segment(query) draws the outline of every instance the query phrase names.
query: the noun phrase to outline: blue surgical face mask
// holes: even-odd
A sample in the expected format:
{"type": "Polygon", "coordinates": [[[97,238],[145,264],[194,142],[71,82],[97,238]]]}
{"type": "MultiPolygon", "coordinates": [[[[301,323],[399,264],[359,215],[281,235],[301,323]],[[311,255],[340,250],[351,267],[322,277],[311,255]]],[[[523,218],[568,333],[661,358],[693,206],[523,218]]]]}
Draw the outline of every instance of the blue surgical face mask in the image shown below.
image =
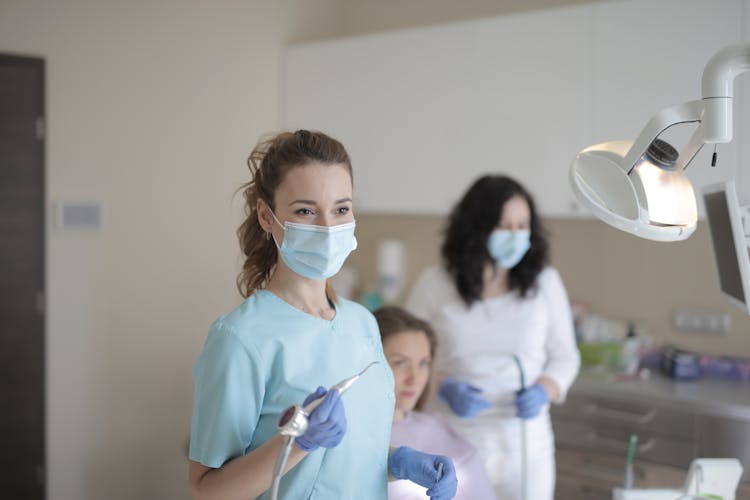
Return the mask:
{"type": "Polygon", "coordinates": [[[355,222],[332,226],[323,226],[286,222],[282,225],[271,211],[275,222],[284,228],[285,234],[281,247],[277,244],[282,258],[285,263],[292,271],[301,276],[316,280],[326,279],[336,274],[340,269],[348,256],[358,246],[354,234],[355,222]]]}
{"type": "Polygon", "coordinates": [[[512,231],[508,230],[494,230],[489,236],[487,244],[489,253],[498,267],[505,268],[512,268],[520,262],[530,247],[530,230],[524,230],[512,231]]]}

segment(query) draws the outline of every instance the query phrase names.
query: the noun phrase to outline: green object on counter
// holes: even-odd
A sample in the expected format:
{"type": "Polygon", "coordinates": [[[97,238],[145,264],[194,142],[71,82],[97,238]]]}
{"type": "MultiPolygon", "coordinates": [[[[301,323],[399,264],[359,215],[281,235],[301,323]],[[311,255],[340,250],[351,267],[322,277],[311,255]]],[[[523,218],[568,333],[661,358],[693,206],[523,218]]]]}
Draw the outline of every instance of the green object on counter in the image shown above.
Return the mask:
{"type": "Polygon", "coordinates": [[[578,347],[581,357],[581,363],[585,366],[601,366],[616,369],[622,352],[622,344],[618,343],[606,343],[584,342],[579,342],[578,347]]]}
{"type": "Polygon", "coordinates": [[[631,489],[633,486],[633,462],[634,456],[636,449],[638,438],[636,434],[630,434],[629,445],[626,463],[626,470],[624,484],[624,489],[631,489]]]}
{"type": "Polygon", "coordinates": [[[361,301],[362,305],[372,312],[376,310],[380,307],[384,305],[383,300],[379,293],[375,292],[369,292],[363,296],[361,301]]]}
{"type": "Polygon", "coordinates": [[[634,456],[636,449],[638,438],[637,434],[631,434],[629,441],[629,446],[627,458],[627,464],[632,464],[633,462],[634,456]]]}

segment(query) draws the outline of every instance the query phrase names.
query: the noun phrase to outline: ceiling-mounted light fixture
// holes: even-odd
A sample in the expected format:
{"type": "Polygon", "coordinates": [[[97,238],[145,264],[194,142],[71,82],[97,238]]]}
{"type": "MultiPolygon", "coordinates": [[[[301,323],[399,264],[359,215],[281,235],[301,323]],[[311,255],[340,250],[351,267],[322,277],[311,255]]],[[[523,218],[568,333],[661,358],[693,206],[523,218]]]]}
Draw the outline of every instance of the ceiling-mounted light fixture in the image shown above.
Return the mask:
{"type": "Polygon", "coordinates": [[[712,57],[704,68],[702,80],[702,99],[666,108],[652,117],[634,142],[628,141],[607,142],[586,148],[578,154],[571,165],[570,178],[573,190],[579,200],[599,218],[614,227],[647,239],[662,241],[685,240],[695,231],[697,219],[696,201],[693,187],[683,171],[705,143],[729,143],[732,139],[732,113],[733,81],[736,76],[750,70],[750,44],[740,44],[723,48],[712,57]],[[689,141],[679,153],[673,146],[657,137],[674,124],[699,122],[689,141]]]}

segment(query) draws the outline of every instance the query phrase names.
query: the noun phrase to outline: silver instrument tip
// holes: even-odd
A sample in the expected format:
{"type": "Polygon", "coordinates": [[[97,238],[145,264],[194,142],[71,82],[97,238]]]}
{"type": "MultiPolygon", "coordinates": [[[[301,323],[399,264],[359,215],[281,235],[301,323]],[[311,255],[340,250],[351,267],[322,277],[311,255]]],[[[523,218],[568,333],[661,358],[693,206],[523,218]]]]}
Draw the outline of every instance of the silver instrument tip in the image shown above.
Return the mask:
{"type": "Polygon", "coordinates": [[[355,381],[359,379],[361,375],[365,373],[368,369],[374,365],[379,363],[378,361],[374,361],[369,364],[361,371],[355,375],[344,381],[340,383],[336,386],[340,395],[347,390],[353,385],[355,381]]]}
{"type": "Polygon", "coordinates": [[[357,376],[361,376],[364,373],[371,367],[374,365],[379,364],[379,361],[373,361],[364,368],[357,376]]]}

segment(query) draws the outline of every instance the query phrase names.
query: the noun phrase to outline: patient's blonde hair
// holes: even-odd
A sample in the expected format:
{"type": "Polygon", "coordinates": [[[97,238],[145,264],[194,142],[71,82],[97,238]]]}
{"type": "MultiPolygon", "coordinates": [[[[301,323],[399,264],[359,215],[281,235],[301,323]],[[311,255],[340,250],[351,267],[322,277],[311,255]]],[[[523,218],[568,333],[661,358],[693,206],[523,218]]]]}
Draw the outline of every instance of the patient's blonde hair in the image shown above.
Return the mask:
{"type": "MultiPolygon", "coordinates": [[[[424,333],[428,341],[430,354],[430,358],[434,360],[437,347],[437,337],[433,329],[429,323],[418,318],[402,308],[394,306],[384,306],[375,311],[374,315],[377,321],[381,337],[381,342],[384,344],[387,338],[406,331],[415,331],[424,333]]],[[[432,380],[432,374],[430,377],[422,393],[419,397],[415,405],[415,409],[422,410],[425,405],[430,393],[430,387],[432,380]]]]}

